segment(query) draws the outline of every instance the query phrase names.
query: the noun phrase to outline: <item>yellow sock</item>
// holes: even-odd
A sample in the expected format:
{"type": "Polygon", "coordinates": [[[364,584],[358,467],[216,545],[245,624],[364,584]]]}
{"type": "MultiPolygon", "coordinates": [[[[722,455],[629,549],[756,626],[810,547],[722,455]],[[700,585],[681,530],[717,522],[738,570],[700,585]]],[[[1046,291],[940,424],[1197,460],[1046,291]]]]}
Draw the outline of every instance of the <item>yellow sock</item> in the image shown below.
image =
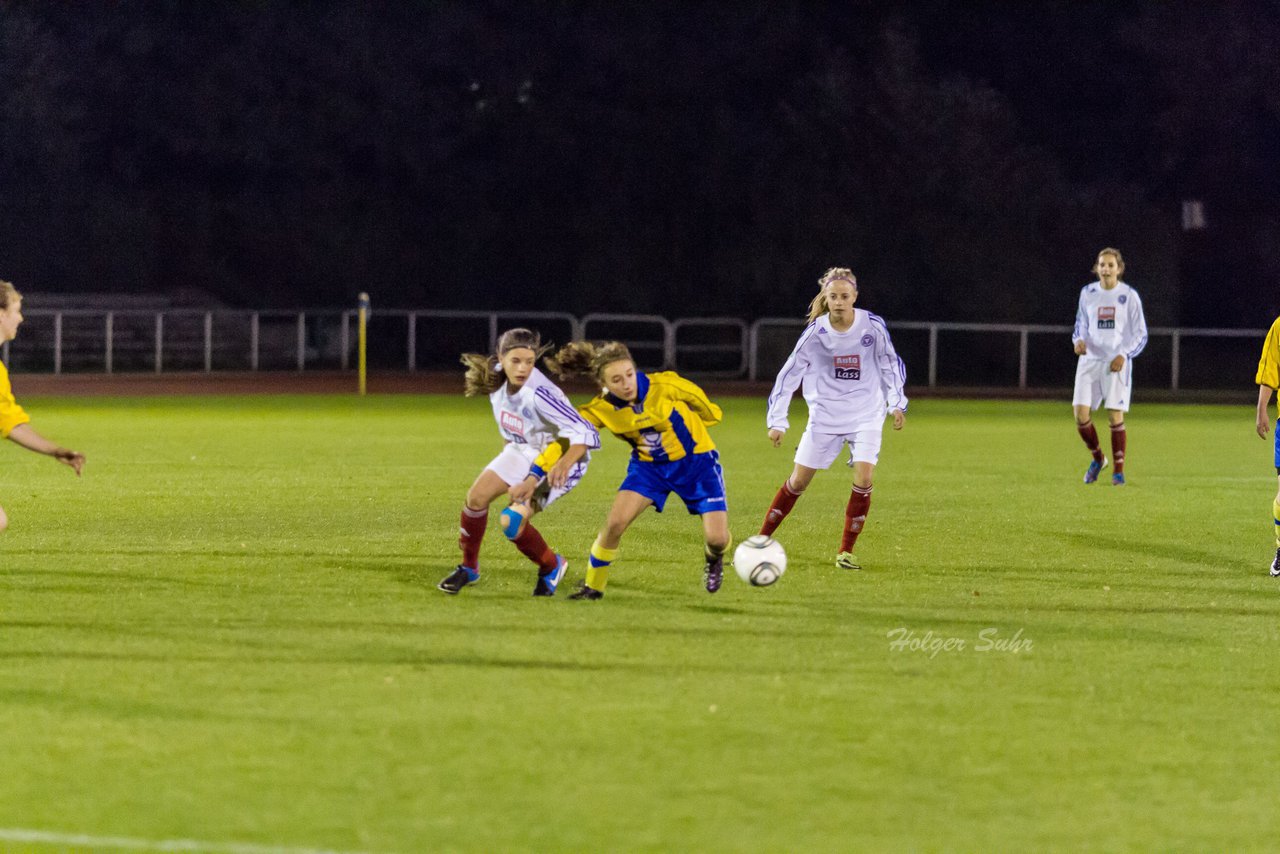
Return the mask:
{"type": "Polygon", "coordinates": [[[602,545],[599,535],[590,549],[589,566],[586,577],[586,585],[591,588],[603,593],[607,584],[609,571],[608,567],[617,557],[619,549],[615,548],[611,549],[602,545]]]}
{"type": "Polygon", "coordinates": [[[733,541],[731,536],[725,546],[717,551],[708,543],[704,543],[704,554],[709,562],[725,554],[732,546],[733,541]]]}
{"type": "Polygon", "coordinates": [[[1273,503],[1273,512],[1275,527],[1274,526],[1277,548],[1280,549],[1280,500],[1275,500],[1273,503]]]}

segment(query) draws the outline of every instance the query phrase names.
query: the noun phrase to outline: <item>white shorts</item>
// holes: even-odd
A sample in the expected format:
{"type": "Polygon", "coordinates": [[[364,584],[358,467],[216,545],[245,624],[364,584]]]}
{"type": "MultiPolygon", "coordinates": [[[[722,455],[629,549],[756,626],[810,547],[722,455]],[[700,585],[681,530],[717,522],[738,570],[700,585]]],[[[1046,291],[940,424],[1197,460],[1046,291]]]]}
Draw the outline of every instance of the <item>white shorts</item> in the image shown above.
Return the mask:
{"type": "Polygon", "coordinates": [[[844,434],[814,433],[807,427],[800,440],[794,460],[798,464],[814,469],[825,470],[831,465],[840,453],[842,445],[848,443],[849,455],[848,465],[852,467],[856,462],[877,463],[882,440],[882,424],[864,425],[859,429],[844,434]]]}
{"type": "MultiPolygon", "coordinates": [[[[486,469],[492,471],[510,486],[520,482],[527,477],[533,464],[540,452],[528,445],[507,444],[502,452],[487,465],[486,469]]],[[[577,486],[586,472],[589,460],[589,454],[573,466],[564,485],[553,489],[545,479],[539,484],[530,502],[536,511],[542,511],[577,486]]]]}
{"type": "Polygon", "coordinates": [[[1083,357],[1078,360],[1072,406],[1086,406],[1091,410],[1096,410],[1105,402],[1105,409],[1128,412],[1132,389],[1132,362],[1127,359],[1119,372],[1110,371],[1110,360],[1083,357]]]}

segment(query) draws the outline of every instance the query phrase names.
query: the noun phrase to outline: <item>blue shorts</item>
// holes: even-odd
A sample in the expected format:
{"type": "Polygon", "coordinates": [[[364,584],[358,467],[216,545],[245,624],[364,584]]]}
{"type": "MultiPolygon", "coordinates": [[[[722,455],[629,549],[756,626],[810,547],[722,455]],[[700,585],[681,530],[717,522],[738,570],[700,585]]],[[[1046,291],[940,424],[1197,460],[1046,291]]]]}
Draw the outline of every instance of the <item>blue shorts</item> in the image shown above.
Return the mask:
{"type": "Polygon", "coordinates": [[[1276,467],[1277,475],[1280,475],[1280,431],[1280,419],[1278,419],[1273,430],[1274,436],[1274,462],[1276,467]]]}
{"type": "Polygon", "coordinates": [[[690,514],[700,515],[715,511],[728,511],[723,475],[716,451],[710,451],[667,462],[644,462],[632,458],[626,477],[618,489],[636,492],[652,500],[657,512],[662,512],[667,496],[673,491],[683,500],[690,514]]]}

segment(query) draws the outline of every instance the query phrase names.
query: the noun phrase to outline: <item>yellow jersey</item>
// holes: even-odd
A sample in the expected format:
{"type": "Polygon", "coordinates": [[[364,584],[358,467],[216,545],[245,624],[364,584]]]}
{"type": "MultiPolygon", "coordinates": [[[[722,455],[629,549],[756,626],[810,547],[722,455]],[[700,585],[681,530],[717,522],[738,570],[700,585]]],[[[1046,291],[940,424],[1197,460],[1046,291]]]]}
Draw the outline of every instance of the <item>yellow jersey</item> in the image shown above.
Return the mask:
{"type": "Polygon", "coordinates": [[[706,428],[721,421],[722,410],[710,400],[699,386],[670,371],[647,374],[637,371],[637,402],[629,403],[610,393],[602,393],[578,409],[583,417],[598,428],[608,430],[632,445],[632,458],[644,462],[667,462],[716,449],[706,428]]]}
{"type": "Polygon", "coordinates": [[[17,404],[12,392],[7,367],[0,361],[0,437],[7,437],[14,428],[31,420],[21,406],[17,404]]]}
{"type": "Polygon", "coordinates": [[[1266,337],[1258,367],[1255,382],[1259,385],[1265,385],[1275,389],[1280,387],[1280,318],[1277,318],[1273,323],[1266,337]]]}

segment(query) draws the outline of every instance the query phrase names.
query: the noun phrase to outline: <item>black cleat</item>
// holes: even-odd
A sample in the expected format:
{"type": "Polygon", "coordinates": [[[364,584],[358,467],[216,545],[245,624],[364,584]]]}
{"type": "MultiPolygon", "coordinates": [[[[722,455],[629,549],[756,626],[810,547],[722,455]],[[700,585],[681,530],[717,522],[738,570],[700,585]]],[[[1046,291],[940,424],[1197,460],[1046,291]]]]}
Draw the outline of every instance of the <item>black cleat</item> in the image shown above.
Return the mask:
{"type": "Polygon", "coordinates": [[[567,597],[572,600],[584,600],[593,601],[602,599],[604,596],[604,592],[595,589],[583,584],[579,590],[567,597]]]}
{"type": "Polygon", "coordinates": [[[437,585],[439,590],[455,596],[462,588],[479,580],[479,571],[471,570],[463,566],[459,565],[454,571],[437,585]]]}
{"type": "Polygon", "coordinates": [[[720,589],[723,579],[723,556],[719,556],[712,560],[708,560],[705,567],[705,586],[708,593],[715,593],[720,589]]]}
{"type": "Polygon", "coordinates": [[[1276,555],[1270,567],[1270,575],[1273,577],[1280,577],[1280,548],[1277,548],[1276,555]]]}

